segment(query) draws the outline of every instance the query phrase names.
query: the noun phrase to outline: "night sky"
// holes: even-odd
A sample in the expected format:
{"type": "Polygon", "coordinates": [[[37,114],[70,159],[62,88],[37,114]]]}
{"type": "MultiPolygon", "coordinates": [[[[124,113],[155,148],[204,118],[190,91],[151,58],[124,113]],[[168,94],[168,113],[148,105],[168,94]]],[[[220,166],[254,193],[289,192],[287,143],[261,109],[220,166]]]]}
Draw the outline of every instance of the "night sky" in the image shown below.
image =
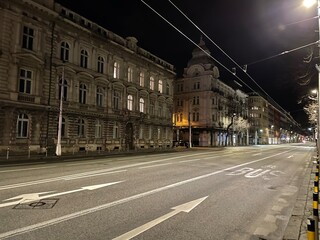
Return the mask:
{"type": "MultiPolygon", "coordinates": [[[[248,73],[265,92],[300,123],[305,126],[308,120],[302,109],[303,105],[297,102],[317,86],[317,73],[314,64],[319,61],[317,45],[299,50],[262,61],[261,60],[277,55],[285,51],[300,47],[318,40],[318,30],[317,19],[309,19],[316,16],[316,7],[307,9],[302,6],[302,0],[187,0],[170,0],[178,7],[222,49],[241,66],[248,63],[248,73]],[[314,50],[313,60],[307,64],[302,61],[314,50]]],[[[105,1],[97,0],[86,1],[72,0],[55,0],[63,5],[111,31],[123,37],[133,36],[138,39],[138,45],[175,66],[179,78],[184,70],[195,46],[188,40],[151,10],[140,0],[109,0],[105,1]]],[[[143,0],[195,42],[199,43],[201,33],[167,0],[143,0]]],[[[236,66],[207,39],[203,37],[214,58],[230,69],[236,66]]],[[[235,80],[234,76],[217,63],[220,73],[220,80],[228,82],[235,80]]],[[[261,91],[241,70],[237,68],[237,75],[249,86],[256,91],[261,91]]],[[[246,86],[242,90],[247,91],[246,86]]]]}

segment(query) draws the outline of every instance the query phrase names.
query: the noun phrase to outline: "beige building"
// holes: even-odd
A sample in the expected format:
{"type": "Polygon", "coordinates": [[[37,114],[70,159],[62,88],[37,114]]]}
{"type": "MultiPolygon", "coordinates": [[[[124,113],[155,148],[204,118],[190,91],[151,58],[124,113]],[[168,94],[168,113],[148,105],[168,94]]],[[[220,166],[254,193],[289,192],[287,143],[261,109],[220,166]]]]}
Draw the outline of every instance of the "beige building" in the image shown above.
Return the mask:
{"type": "Polygon", "coordinates": [[[188,142],[191,134],[192,145],[197,146],[214,146],[237,145],[246,145],[248,142],[247,134],[248,126],[242,127],[238,124],[238,128],[236,128],[234,123],[238,120],[246,121],[247,117],[247,96],[244,92],[234,89],[219,79],[219,71],[213,60],[209,57],[210,52],[201,37],[199,48],[195,48],[192,53],[192,57],[189,61],[186,67],[182,78],[175,80],[174,97],[174,140],[188,142]]]}
{"type": "Polygon", "coordinates": [[[250,134],[249,132],[250,140],[250,144],[276,144],[285,143],[298,142],[302,140],[301,135],[298,134],[299,130],[299,125],[292,117],[289,113],[280,110],[271,104],[264,98],[256,93],[249,93],[249,112],[250,134]]]}
{"type": "Polygon", "coordinates": [[[123,38],[51,0],[1,0],[0,5],[0,135],[0,150],[27,151],[43,152],[47,149],[53,153],[57,140],[57,131],[60,99],[63,100],[61,136],[62,134],[62,152],[82,151],[119,150],[172,147],[173,81],[175,74],[173,66],[137,45],[137,40],[133,37],[123,38]]]}

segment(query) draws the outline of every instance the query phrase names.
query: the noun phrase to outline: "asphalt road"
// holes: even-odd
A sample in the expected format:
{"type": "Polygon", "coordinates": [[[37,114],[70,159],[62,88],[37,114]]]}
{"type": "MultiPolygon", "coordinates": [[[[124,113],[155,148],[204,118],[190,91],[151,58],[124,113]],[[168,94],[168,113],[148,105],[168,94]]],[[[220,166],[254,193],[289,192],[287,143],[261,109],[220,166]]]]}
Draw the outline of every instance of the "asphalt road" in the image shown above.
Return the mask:
{"type": "Polygon", "coordinates": [[[89,160],[68,160],[57,162],[30,163],[9,165],[0,165],[0,239],[29,240],[75,239],[79,240],[134,239],[179,239],[183,240],[190,239],[244,240],[265,239],[272,240],[282,238],[290,217],[304,172],[314,150],[314,145],[302,144],[258,146],[227,148],[218,151],[214,149],[201,149],[161,154],[150,154],[133,156],[118,156],[89,160]]]}

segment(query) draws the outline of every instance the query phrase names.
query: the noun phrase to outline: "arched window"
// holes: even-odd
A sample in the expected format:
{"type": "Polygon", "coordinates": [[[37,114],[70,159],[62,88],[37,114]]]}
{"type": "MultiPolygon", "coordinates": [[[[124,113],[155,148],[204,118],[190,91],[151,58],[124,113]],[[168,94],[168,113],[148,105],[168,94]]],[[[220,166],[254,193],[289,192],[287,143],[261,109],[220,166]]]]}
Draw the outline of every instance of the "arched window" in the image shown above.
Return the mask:
{"type": "Polygon", "coordinates": [[[101,120],[97,119],[95,125],[95,138],[101,138],[102,136],[102,125],[101,120]]]}
{"type": "Polygon", "coordinates": [[[70,48],[68,43],[66,42],[62,42],[60,46],[60,59],[63,61],[69,61],[69,54],[70,48]]]}
{"type": "Polygon", "coordinates": [[[159,80],[158,85],[158,91],[161,93],[163,93],[163,84],[162,80],[159,80]]]}
{"type": "Polygon", "coordinates": [[[118,79],[119,79],[120,71],[120,64],[118,62],[114,62],[113,77],[113,78],[118,79]]]}
{"type": "Polygon", "coordinates": [[[144,113],[145,105],[144,99],[142,98],[140,98],[139,103],[139,111],[143,113],[144,113]]]}
{"type": "Polygon", "coordinates": [[[85,84],[81,83],[79,87],[79,103],[84,104],[86,104],[86,102],[87,88],[85,84]]]}
{"type": "Polygon", "coordinates": [[[100,107],[104,106],[103,105],[103,89],[101,87],[97,87],[96,92],[96,105],[100,107]]]}
{"type": "Polygon", "coordinates": [[[127,102],[127,109],[131,111],[133,110],[133,96],[132,95],[128,95],[127,102]]]}
{"type": "Polygon", "coordinates": [[[77,126],[77,132],[79,137],[85,137],[85,123],[84,119],[78,119],[77,126]]]}
{"type": "Polygon", "coordinates": [[[63,101],[67,101],[68,91],[68,84],[67,80],[64,79],[63,84],[62,83],[62,79],[60,79],[59,84],[58,94],[59,96],[59,101],[61,98],[61,87],[63,87],[63,101]]]}
{"type": "Polygon", "coordinates": [[[154,84],[155,82],[154,77],[150,77],[150,89],[153,90],[154,90],[154,84]]]}
{"type": "Polygon", "coordinates": [[[87,68],[88,66],[88,53],[87,51],[83,49],[82,51],[81,49],[80,56],[80,66],[84,68],[87,68]]]}
{"type": "Polygon", "coordinates": [[[130,67],[128,67],[128,82],[133,82],[133,69],[130,67]]]}
{"type": "Polygon", "coordinates": [[[145,78],[144,77],[144,73],[142,72],[140,72],[139,79],[139,85],[143,87],[144,87],[145,78]]]}
{"type": "Polygon", "coordinates": [[[97,71],[100,73],[104,73],[104,58],[100,56],[99,56],[97,60],[97,71]]]}
{"type": "Polygon", "coordinates": [[[16,137],[19,138],[26,138],[28,137],[29,127],[29,120],[28,115],[22,113],[18,115],[17,122],[16,137]]]}

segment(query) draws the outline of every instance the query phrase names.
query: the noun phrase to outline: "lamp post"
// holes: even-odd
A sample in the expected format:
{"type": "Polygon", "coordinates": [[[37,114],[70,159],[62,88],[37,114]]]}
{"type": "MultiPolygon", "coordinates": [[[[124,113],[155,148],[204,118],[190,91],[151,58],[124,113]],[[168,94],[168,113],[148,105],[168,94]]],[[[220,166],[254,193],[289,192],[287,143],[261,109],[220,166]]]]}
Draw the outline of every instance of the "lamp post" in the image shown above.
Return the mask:
{"type": "Polygon", "coordinates": [[[58,129],[57,143],[56,148],[56,156],[61,156],[61,142],[62,124],[62,114],[63,104],[64,86],[64,66],[62,69],[61,85],[59,86],[61,87],[60,92],[60,103],[59,112],[58,129]]]}
{"type": "MultiPolygon", "coordinates": [[[[316,65],[316,68],[318,72],[318,92],[317,96],[318,108],[317,131],[317,145],[318,155],[320,152],[320,145],[319,141],[320,133],[320,103],[319,105],[320,101],[320,67],[317,63],[316,65]]],[[[308,8],[313,6],[313,5],[317,3],[317,7],[318,25],[318,38],[319,56],[320,54],[320,46],[319,48],[320,40],[320,0],[304,0],[303,3],[304,6],[308,8]]]]}

